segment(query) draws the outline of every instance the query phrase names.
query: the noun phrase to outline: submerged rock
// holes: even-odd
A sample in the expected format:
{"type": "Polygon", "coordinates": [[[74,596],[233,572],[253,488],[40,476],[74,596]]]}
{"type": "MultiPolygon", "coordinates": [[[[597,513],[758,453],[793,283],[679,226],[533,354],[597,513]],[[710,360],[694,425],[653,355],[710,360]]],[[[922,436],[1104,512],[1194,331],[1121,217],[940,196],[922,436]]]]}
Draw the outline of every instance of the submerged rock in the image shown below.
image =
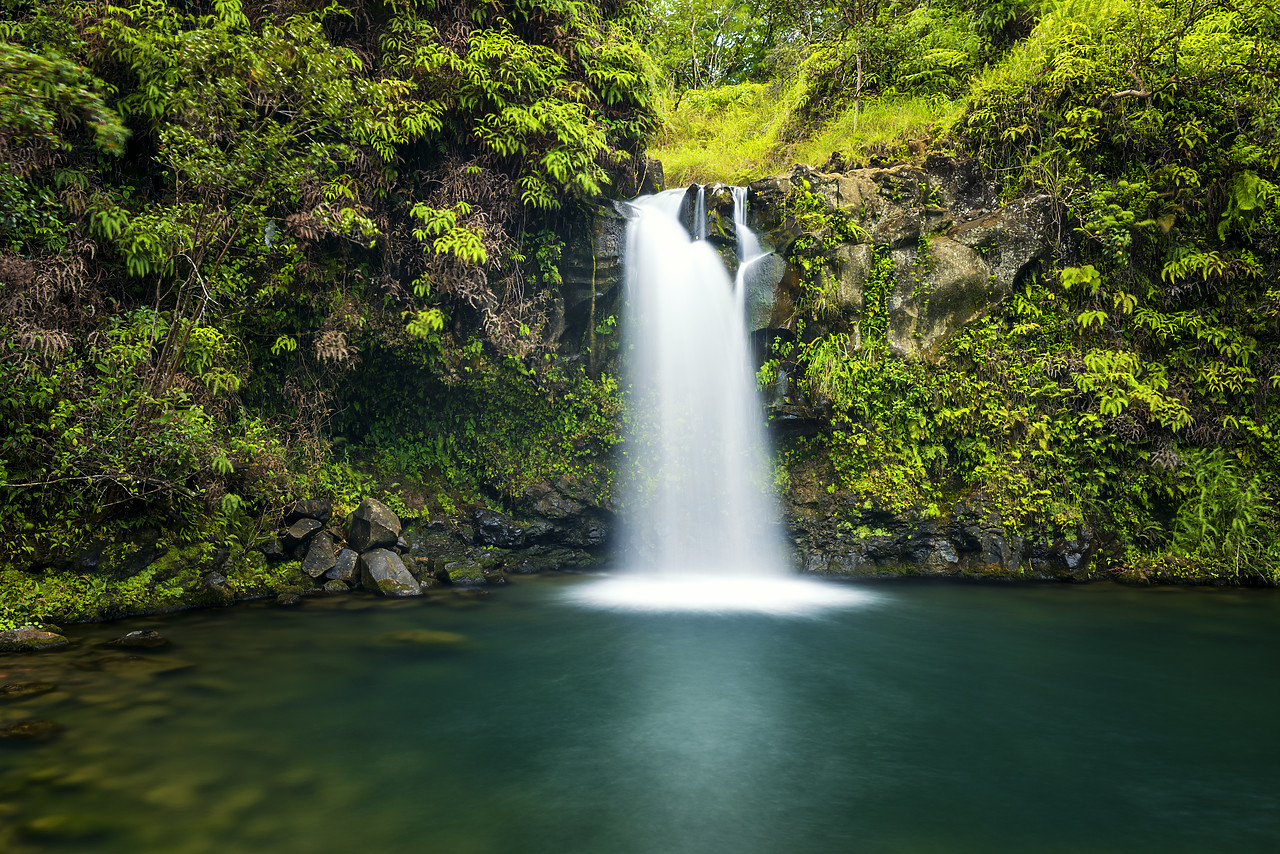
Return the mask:
{"type": "Polygon", "coordinates": [[[0,740],[33,743],[47,742],[55,738],[63,732],[66,727],[56,722],[44,719],[28,719],[0,728],[0,740]]]}
{"type": "Polygon", "coordinates": [[[0,685],[0,701],[16,701],[42,695],[57,690],[57,685],[53,683],[41,682],[19,682],[0,685]]]}
{"type": "Polygon", "coordinates": [[[422,595],[421,586],[405,567],[399,555],[387,549],[377,548],[362,554],[360,558],[361,581],[365,589],[391,597],[409,597],[422,595]]]}
{"type": "Polygon", "coordinates": [[[363,553],[371,549],[396,546],[401,530],[401,522],[394,512],[381,503],[371,498],[365,498],[348,519],[346,527],[346,537],[348,545],[357,552],[363,553]]]}
{"type": "Polygon", "coordinates": [[[158,633],[152,630],[136,630],[108,642],[109,646],[124,648],[137,648],[156,649],[168,647],[171,643],[158,633]]]}
{"type": "Polygon", "coordinates": [[[33,626],[24,626],[18,628],[0,632],[0,652],[33,652],[48,651],[63,648],[69,645],[69,639],[59,634],[40,630],[33,626]]]}
{"type": "Polygon", "coordinates": [[[29,819],[19,824],[18,829],[23,837],[32,841],[56,844],[64,843],[84,842],[109,834],[113,829],[108,823],[90,816],[69,813],[44,815],[29,819]]]}
{"type": "Polygon", "coordinates": [[[274,603],[279,607],[296,607],[302,603],[302,597],[296,593],[286,592],[278,595],[274,603]]]}
{"type": "Polygon", "coordinates": [[[463,635],[446,631],[423,629],[409,629],[389,632],[378,636],[375,641],[381,645],[398,646],[439,647],[452,647],[464,643],[466,639],[463,635]]]}

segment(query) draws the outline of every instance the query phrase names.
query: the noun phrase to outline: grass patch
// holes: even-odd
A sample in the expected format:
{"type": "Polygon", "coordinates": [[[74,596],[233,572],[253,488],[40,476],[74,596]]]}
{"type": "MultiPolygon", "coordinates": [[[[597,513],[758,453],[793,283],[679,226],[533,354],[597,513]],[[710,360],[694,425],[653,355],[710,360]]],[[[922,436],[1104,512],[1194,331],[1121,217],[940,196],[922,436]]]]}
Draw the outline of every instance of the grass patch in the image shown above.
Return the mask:
{"type": "Polygon", "coordinates": [[[799,136],[792,124],[792,106],[798,96],[799,83],[786,90],[771,85],[746,83],[709,90],[688,90],[678,99],[671,97],[662,106],[663,132],[648,152],[662,162],[668,187],[715,181],[741,185],[764,176],[781,172],[798,162],[820,167],[837,152],[850,164],[864,161],[873,155],[909,158],[908,142],[937,138],[961,116],[967,103],[966,99],[951,100],[938,95],[884,97],[864,102],[860,113],[848,108],[825,123],[799,136]]]}

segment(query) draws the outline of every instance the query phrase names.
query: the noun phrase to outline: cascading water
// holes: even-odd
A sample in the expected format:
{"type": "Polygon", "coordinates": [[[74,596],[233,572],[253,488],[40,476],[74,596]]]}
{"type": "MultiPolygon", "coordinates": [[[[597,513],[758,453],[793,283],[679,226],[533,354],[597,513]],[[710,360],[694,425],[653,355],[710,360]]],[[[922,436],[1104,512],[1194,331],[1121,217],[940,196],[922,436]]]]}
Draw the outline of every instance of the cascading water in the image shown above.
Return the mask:
{"type": "MultiPolygon", "coordinates": [[[[732,283],[721,259],[704,239],[691,239],[678,220],[684,191],[676,190],[638,200],[628,229],[626,264],[627,314],[625,328],[632,399],[627,451],[631,473],[624,514],[625,527],[622,569],[614,578],[578,589],[577,597],[595,604],[646,609],[755,610],[790,613],[866,599],[859,591],[798,578],[789,572],[771,492],[763,426],[749,357],[743,305],[743,277],[732,283]]],[[[735,188],[735,223],[741,256],[749,262],[764,254],[745,221],[745,188],[735,188]]],[[[697,193],[694,233],[705,236],[705,196],[697,193]]]]}

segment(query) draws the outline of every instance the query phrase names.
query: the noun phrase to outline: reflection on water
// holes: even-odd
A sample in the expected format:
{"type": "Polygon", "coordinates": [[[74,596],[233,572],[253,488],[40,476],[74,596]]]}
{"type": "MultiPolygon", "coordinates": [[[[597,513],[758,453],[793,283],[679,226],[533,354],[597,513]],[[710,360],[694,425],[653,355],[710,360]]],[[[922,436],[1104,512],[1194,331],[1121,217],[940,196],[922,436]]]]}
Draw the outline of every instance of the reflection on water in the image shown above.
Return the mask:
{"type": "Polygon", "coordinates": [[[1273,723],[1280,687],[1271,658],[1280,636],[1280,598],[1275,591],[1152,591],[1105,587],[1000,587],[941,584],[890,584],[847,589],[875,598],[870,607],[828,610],[806,619],[751,613],[635,613],[583,608],[566,600],[595,580],[546,578],[522,582],[489,597],[389,603],[357,596],[309,601],[300,608],[247,607],[68,629],[79,645],[67,654],[0,657],[0,684],[50,682],[57,690],[0,701],[0,727],[33,717],[57,721],[65,731],[43,745],[0,741],[0,851],[11,852],[513,852],[1099,852],[1274,851],[1280,841],[1280,738],[1273,723]],[[174,642],[167,650],[130,652],[97,645],[132,629],[155,629],[174,642]]]}

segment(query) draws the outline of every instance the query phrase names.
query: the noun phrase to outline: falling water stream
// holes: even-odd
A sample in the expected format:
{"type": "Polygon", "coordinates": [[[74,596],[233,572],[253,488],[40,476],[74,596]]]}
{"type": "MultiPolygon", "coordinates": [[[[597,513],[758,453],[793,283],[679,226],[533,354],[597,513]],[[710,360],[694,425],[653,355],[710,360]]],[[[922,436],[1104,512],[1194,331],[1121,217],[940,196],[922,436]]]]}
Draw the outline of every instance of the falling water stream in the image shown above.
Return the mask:
{"type": "MultiPolygon", "coordinates": [[[[626,257],[628,372],[633,400],[627,457],[631,466],[621,571],[614,577],[574,592],[579,600],[612,607],[668,610],[747,610],[790,613],[867,601],[866,593],[793,575],[785,555],[778,511],[773,500],[761,409],[751,368],[745,323],[743,274],[731,280],[722,260],[706,239],[692,237],[678,219],[686,190],[675,190],[638,200],[628,231],[626,257]]],[[[734,222],[743,269],[763,255],[760,244],[745,222],[745,188],[735,188],[734,222]]],[[[705,193],[699,187],[694,208],[694,235],[706,236],[705,193]]]]}

